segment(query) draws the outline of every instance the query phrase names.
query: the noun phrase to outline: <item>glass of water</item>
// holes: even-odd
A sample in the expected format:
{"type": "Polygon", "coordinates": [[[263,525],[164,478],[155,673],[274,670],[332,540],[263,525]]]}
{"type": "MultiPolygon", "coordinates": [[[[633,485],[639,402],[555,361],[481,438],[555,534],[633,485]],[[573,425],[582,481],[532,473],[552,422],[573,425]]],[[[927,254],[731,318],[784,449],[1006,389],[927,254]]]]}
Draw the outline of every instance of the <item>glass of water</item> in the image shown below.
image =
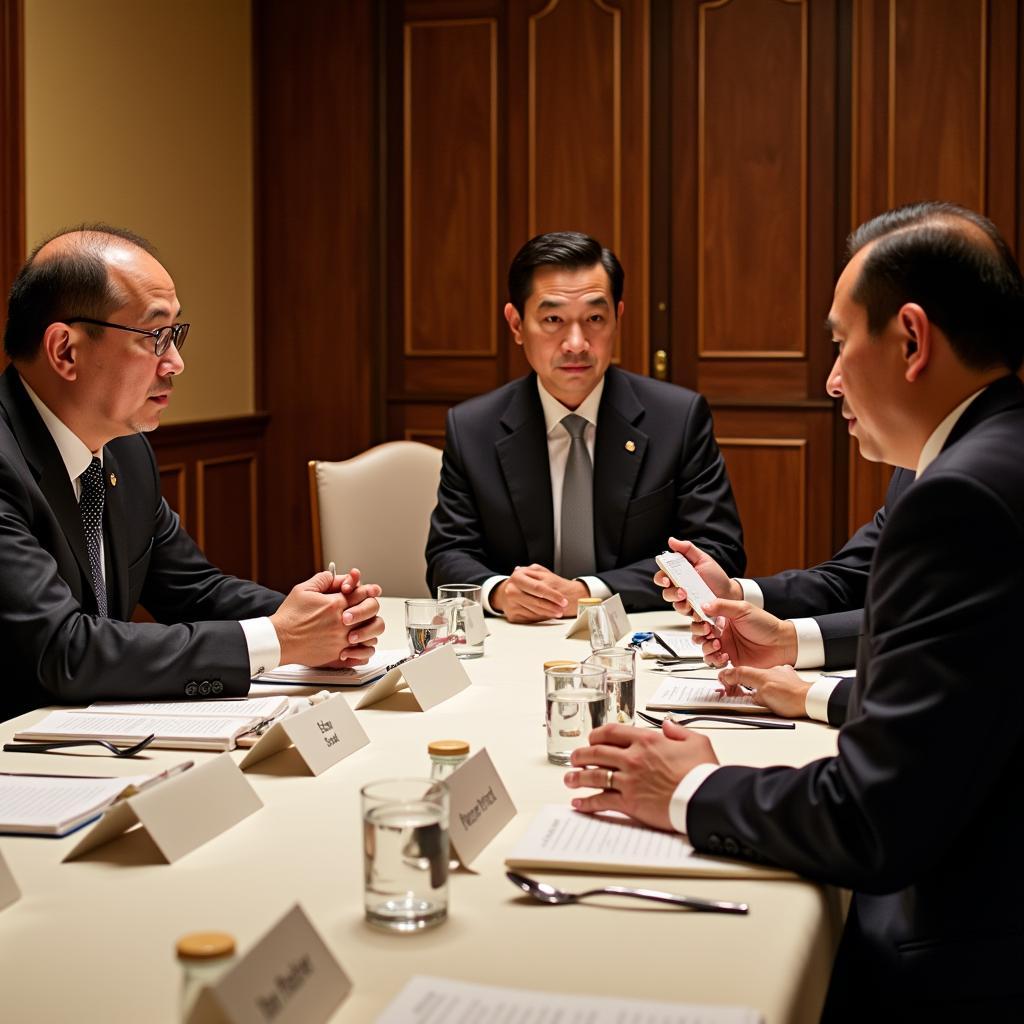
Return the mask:
{"type": "Polygon", "coordinates": [[[605,669],[612,701],[612,720],[625,724],[635,724],[635,652],[630,649],[611,647],[593,651],[583,664],[599,665],[605,669]]]}
{"type": "Polygon", "coordinates": [[[545,668],[547,755],[550,763],[568,765],[572,751],[587,744],[591,730],[611,720],[611,708],[610,693],[604,668],[595,664],[562,663],[545,668]]]}
{"type": "Polygon", "coordinates": [[[434,641],[447,636],[449,632],[449,623],[447,609],[444,603],[430,599],[407,599],[405,603],[405,617],[408,645],[411,653],[415,655],[422,654],[434,641]]]}
{"type": "Polygon", "coordinates": [[[458,638],[454,641],[456,655],[460,658],[468,659],[481,657],[484,653],[484,637],[485,631],[481,586],[460,583],[438,586],[437,597],[439,602],[444,602],[447,609],[449,632],[458,638]],[[469,643],[469,639],[477,639],[476,643],[469,643]]]}
{"type": "Polygon", "coordinates": [[[447,917],[449,854],[449,794],[445,783],[428,779],[399,778],[370,783],[361,789],[364,848],[364,907],[367,922],[384,930],[407,933],[425,930],[441,924],[447,917]]]}

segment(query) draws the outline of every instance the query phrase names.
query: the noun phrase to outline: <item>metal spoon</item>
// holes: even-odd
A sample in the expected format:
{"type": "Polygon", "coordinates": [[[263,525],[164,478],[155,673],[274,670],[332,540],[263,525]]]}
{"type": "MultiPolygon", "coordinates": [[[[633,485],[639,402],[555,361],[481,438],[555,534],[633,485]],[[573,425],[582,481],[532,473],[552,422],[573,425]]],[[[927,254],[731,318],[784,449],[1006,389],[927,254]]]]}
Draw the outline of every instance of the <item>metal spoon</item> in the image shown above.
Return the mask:
{"type": "Polygon", "coordinates": [[[748,912],[748,904],[706,900],[654,890],[610,886],[585,891],[581,893],[571,893],[509,870],[505,875],[517,886],[538,901],[554,905],[571,904],[592,895],[611,895],[630,896],[682,906],[698,911],[744,914],[748,912]]]}

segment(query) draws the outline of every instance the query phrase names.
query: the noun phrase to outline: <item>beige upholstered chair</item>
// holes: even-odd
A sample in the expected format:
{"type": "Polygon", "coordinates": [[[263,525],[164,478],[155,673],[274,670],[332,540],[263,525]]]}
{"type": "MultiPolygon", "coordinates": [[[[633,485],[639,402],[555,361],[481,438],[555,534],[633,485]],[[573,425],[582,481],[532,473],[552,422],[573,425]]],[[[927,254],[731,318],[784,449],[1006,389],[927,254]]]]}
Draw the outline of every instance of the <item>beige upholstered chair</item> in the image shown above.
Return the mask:
{"type": "Polygon", "coordinates": [[[315,569],[320,570],[334,560],[339,573],[354,565],[362,571],[364,580],[380,584],[386,596],[408,597],[427,596],[425,546],[440,475],[441,450],[418,442],[399,441],[382,444],[349,460],[337,462],[309,461],[309,475],[315,569]]]}

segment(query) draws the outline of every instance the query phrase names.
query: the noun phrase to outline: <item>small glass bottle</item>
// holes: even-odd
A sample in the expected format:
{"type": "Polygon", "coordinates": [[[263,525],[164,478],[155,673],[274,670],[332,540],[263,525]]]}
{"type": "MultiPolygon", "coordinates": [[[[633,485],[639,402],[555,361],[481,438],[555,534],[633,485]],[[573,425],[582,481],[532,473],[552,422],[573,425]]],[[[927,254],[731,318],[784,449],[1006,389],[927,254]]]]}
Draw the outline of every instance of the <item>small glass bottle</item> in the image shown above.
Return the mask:
{"type": "Polygon", "coordinates": [[[428,743],[428,753],[431,763],[430,776],[432,780],[444,781],[467,759],[470,751],[470,746],[468,742],[460,740],[439,740],[428,743]]]}
{"type": "Polygon", "coordinates": [[[180,1021],[187,1022],[203,988],[215,983],[223,971],[232,965],[235,959],[235,941],[232,935],[221,932],[195,932],[181,937],[176,944],[177,956],[182,968],[182,978],[179,1007],[180,1021]]]}

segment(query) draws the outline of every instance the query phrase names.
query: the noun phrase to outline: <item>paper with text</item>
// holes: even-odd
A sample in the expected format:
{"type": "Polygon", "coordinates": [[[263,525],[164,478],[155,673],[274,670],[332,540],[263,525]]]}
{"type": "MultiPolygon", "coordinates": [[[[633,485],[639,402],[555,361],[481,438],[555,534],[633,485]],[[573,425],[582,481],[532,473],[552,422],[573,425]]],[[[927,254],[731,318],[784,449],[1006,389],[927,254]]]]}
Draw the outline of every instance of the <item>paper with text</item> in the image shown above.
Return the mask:
{"type": "Polygon", "coordinates": [[[759,865],[698,854],[685,836],[642,826],[623,816],[609,812],[598,815],[583,814],[563,805],[546,805],[538,813],[506,858],[506,865],[515,868],[547,868],[557,870],[588,870],[630,874],[658,874],[671,876],[759,878],[794,877],[792,873],[759,865]]]}
{"type": "Polygon", "coordinates": [[[721,684],[716,682],[669,678],[661,683],[646,704],[647,710],[684,711],[711,711],[725,709],[738,712],[748,712],[762,714],[772,714],[766,706],[756,702],[750,694],[740,694],[727,697],[721,684]]]}
{"type": "Polygon", "coordinates": [[[262,682],[273,682],[294,685],[353,687],[360,687],[380,678],[408,653],[404,648],[377,649],[365,665],[334,669],[314,668],[296,664],[284,664],[273,670],[260,675],[254,678],[262,682]]]}
{"type": "Polygon", "coordinates": [[[287,712],[289,698],[281,696],[211,700],[151,702],[133,703],[115,703],[97,702],[77,713],[104,714],[124,714],[140,716],[230,717],[243,717],[263,720],[272,718],[287,712]]]}
{"type": "Polygon", "coordinates": [[[446,781],[449,789],[449,837],[456,854],[463,865],[469,866],[483,850],[516,814],[516,809],[486,749],[481,749],[460,766],[446,781]]]}
{"type": "Polygon", "coordinates": [[[150,777],[143,775],[120,778],[99,778],[0,774],[0,832],[27,834],[62,835],[100,813],[111,804],[131,785],[140,786],[150,777]]]}
{"type": "Polygon", "coordinates": [[[570,995],[484,985],[422,975],[413,977],[377,1019],[377,1024],[496,1024],[607,1024],[762,1024],[763,1016],[755,1010],[740,1007],[671,1003],[641,999],[570,995]]]}
{"type": "Polygon", "coordinates": [[[131,743],[151,734],[157,736],[151,745],[155,748],[171,748],[225,750],[233,748],[238,737],[253,728],[261,719],[257,717],[204,717],[155,715],[103,714],[84,712],[54,711],[34,725],[17,733],[14,738],[18,741],[52,741],[100,738],[116,743],[131,743]]]}

